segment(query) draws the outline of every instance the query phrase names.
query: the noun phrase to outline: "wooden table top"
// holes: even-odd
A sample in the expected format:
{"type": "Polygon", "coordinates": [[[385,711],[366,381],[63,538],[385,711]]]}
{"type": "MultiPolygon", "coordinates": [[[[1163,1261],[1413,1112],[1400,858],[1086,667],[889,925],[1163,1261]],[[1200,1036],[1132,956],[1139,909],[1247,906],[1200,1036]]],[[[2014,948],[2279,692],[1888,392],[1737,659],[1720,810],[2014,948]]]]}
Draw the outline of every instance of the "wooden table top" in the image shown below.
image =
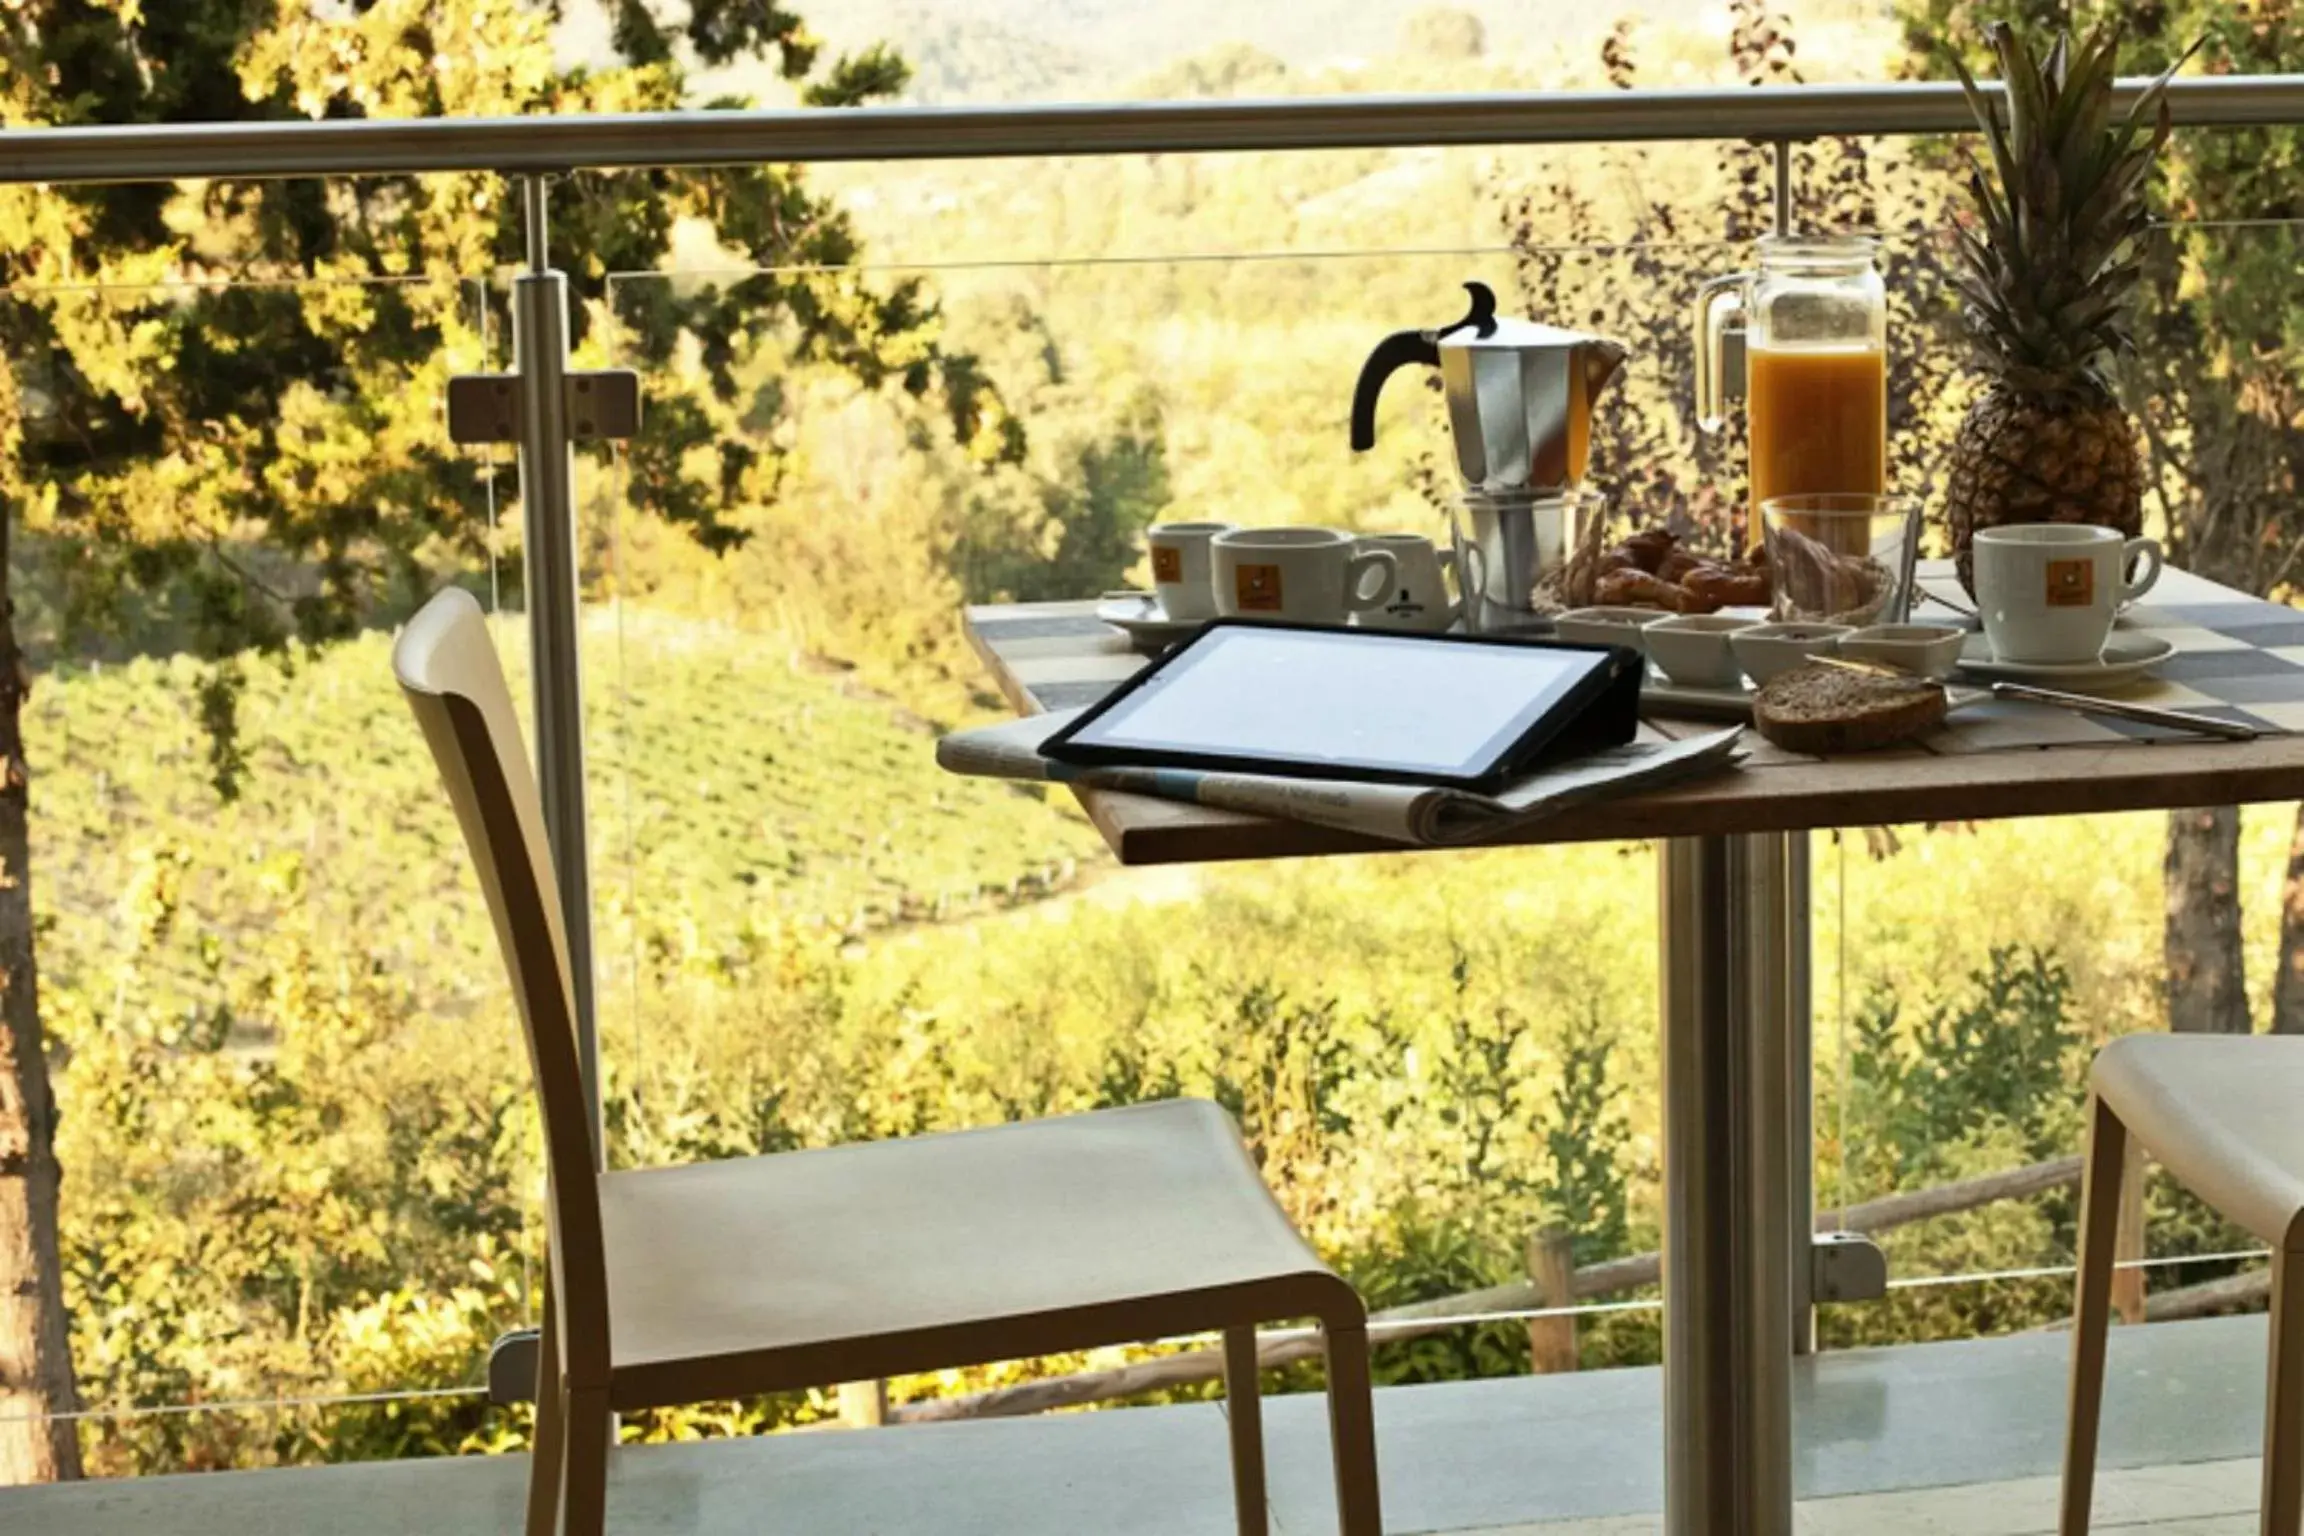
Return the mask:
{"type": "MultiPolygon", "coordinates": [[[[2254,742],[2208,741],[2027,704],[1993,702],[1959,714],[1947,730],[1903,749],[1827,759],[1787,754],[1752,734],[1744,768],[1666,790],[1597,803],[1528,825],[1503,841],[1514,845],[1637,839],[2224,805],[2304,797],[2304,614],[2173,570],[2122,623],[2159,633],[2178,647],[2154,678],[2118,696],[2242,721],[2274,733],[2254,742]]],[[[1026,714],[1090,704],[1146,664],[1122,632],[1098,621],[1094,601],[968,608],[966,631],[1012,706],[1026,714]]],[[[1263,819],[1139,796],[1085,791],[1080,802],[1123,864],[1158,864],[1404,850],[1403,846],[1300,823],[1263,819]]],[[[1675,737],[1718,728],[1718,723],[1656,716],[1642,730],[1675,737]]],[[[1944,570],[1929,569],[1926,583],[1943,590],[1944,570]]]]}

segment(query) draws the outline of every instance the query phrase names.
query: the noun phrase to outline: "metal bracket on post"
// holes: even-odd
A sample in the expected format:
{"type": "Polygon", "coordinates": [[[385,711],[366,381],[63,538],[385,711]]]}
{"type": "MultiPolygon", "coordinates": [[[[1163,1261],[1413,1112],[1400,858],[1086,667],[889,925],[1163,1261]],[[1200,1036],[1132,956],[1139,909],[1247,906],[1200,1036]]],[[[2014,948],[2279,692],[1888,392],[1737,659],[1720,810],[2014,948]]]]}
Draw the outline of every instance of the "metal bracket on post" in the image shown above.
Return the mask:
{"type": "Polygon", "coordinates": [[[1887,1294],[1888,1270],[1884,1253],[1867,1235],[1853,1232],[1817,1233],[1810,1250],[1810,1295],[1817,1304],[1880,1300],[1887,1294]]]}
{"type": "MultiPolygon", "coordinates": [[[[565,374],[562,400],[571,440],[627,441],[637,434],[642,411],[638,374],[630,370],[600,370],[565,374]]],[[[447,412],[450,440],[460,445],[518,443],[524,426],[518,375],[509,373],[455,375],[448,381],[447,412]]]]}
{"type": "Polygon", "coordinates": [[[486,1373],[486,1390],[489,1401],[499,1407],[534,1401],[540,1346],[540,1331],[532,1328],[511,1331],[499,1336],[491,1346],[486,1373]]]}

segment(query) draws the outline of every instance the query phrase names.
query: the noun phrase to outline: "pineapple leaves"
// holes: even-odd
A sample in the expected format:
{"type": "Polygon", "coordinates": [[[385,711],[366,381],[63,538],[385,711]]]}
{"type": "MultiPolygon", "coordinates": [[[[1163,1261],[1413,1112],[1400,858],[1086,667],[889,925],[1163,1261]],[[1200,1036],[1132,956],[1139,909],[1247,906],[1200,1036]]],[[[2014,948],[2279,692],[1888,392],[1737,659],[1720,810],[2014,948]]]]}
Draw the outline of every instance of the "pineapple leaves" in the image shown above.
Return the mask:
{"type": "Polygon", "coordinates": [[[2001,100],[1991,99],[1956,55],[1947,54],[1987,148],[1989,161],[1970,153],[1969,191],[1976,215],[1974,226],[1955,231],[1962,311],[1980,360],[1989,371],[2035,388],[2090,390],[2101,386],[2100,361],[2131,346],[2123,321],[2142,271],[2129,248],[2151,225],[2145,191],[2173,127],[2165,87],[2199,44],[2139,93],[2124,113],[2115,113],[2118,53],[2125,33],[2117,19],[2095,26],[2081,39],[2059,34],[2042,54],[2006,22],[1995,22],[1986,33],[2001,73],[2001,100]]]}
{"type": "MultiPolygon", "coordinates": [[[[2037,135],[2046,115],[2043,86],[2030,51],[2006,22],[1995,22],[1988,33],[2000,61],[2003,86],[2008,98],[2009,154],[2014,166],[2027,166],[2034,162],[2037,135]]],[[[2019,181],[2009,177],[2005,182],[2012,201],[2018,201],[2019,181]]]]}
{"type": "Polygon", "coordinates": [[[2113,78],[2115,37],[2099,32],[2082,47],[2079,60],[2064,80],[2049,133],[2050,141],[2059,145],[2058,165],[2066,187],[2081,189],[2094,184],[2115,152],[2105,142],[2105,132],[2110,120],[2112,104],[2108,86],[2113,78]]]}
{"type": "MultiPolygon", "coordinates": [[[[2009,146],[2001,130],[1997,114],[1957,54],[1950,57],[1968,103],[1989,146],[2000,186],[2013,194],[2019,182],[2009,146]]],[[[1990,198],[1986,179],[1980,167],[1972,183],[1981,214],[1995,231],[2005,226],[2013,237],[2014,224],[2002,216],[1995,202],[1990,198]]]]}

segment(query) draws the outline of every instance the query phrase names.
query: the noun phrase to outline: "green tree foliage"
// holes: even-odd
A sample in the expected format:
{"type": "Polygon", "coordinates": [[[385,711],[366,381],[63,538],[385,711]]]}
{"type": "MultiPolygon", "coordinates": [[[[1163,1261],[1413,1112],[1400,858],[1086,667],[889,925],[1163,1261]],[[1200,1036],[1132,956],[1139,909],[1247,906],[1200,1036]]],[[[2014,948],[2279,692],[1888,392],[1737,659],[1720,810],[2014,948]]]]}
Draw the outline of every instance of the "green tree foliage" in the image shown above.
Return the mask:
{"type": "Polygon", "coordinates": [[[1027,601],[1057,600],[1119,587],[1139,560],[1143,530],[1169,505],[1172,496],[1165,443],[1153,398],[1146,393],[1119,412],[1113,425],[1054,444],[1055,471],[1035,478],[1024,500],[1019,486],[1003,497],[999,481],[989,481],[971,501],[969,527],[952,553],[954,567],[968,595],[1027,601]]]}
{"type": "MultiPolygon", "coordinates": [[[[446,375],[486,362],[484,280],[520,259],[519,211],[496,176],[474,175],[0,192],[0,281],[18,290],[0,312],[0,497],[45,550],[64,636],[101,632],[189,649],[215,663],[202,687],[217,733],[220,788],[237,780],[230,731],[238,654],[340,639],[486,552],[480,460],[450,448],[437,423],[446,375]]],[[[58,0],[10,9],[0,26],[11,121],[57,123],[527,114],[676,108],[688,95],[682,47],[706,65],[768,55],[810,104],[847,106],[900,88],[905,68],[885,49],[824,61],[795,16],[775,7],[699,5],[677,23],[632,0],[616,9],[614,66],[566,69],[554,62],[550,14],[510,0],[429,0],[340,11],[300,4],[129,9],[58,0]]],[[[850,265],[860,252],[849,222],[790,168],[736,167],[695,172],[574,176],[553,204],[553,247],[578,261],[579,298],[597,301],[605,273],[657,267],[683,225],[699,227],[760,274],[619,317],[625,355],[659,366],[685,346],[704,359],[689,387],[652,398],[653,427],[629,466],[635,500],[716,550],[742,542],[730,503],[775,496],[778,456],[719,436],[710,403],[731,400],[744,360],[770,337],[784,355],[833,368],[863,387],[939,396],[962,439],[984,427],[991,401],[980,373],[939,347],[937,307],[917,279],[878,287],[809,270],[850,265]]],[[[573,316],[580,341],[593,325],[589,301],[573,316]]]]}
{"type": "Polygon", "coordinates": [[[2075,1128],[2070,1089],[2085,1078],[2086,1044],[2070,1017],[2072,985],[2066,970],[2047,954],[2004,947],[1992,950],[1987,967],[1969,975],[1970,995],[1937,1004],[1918,1022],[1907,1022],[1898,992],[1885,986],[1867,998],[1853,1020],[1855,1047],[1851,1061],[1851,1106],[1871,1155],[1886,1160],[1890,1187],[1910,1187],[1943,1174],[1945,1157],[1990,1131],[2010,1130],[2028,1162],[2056,1155],[2072,1143],[2075,1128]]]}

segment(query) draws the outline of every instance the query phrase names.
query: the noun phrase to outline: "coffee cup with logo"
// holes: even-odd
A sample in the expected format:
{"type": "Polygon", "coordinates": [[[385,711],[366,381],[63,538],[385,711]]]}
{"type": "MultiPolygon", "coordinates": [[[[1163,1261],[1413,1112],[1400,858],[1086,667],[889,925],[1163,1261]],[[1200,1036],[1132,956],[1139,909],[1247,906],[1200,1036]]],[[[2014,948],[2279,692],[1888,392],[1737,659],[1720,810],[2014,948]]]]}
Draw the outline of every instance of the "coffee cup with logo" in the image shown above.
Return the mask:
{"type": "Polygon", "coordinates": [[[1213,581],[1212,544],[1215,538],[1236,526],[1227,522],[1199,521],[1161,524],[1146,531],[1154,588],[1164,613],[1171,621],[1199,621],[1214,617],[1217,611],[1213,581]]]}
{"type": "Polygon", "coordinates": [[[1978,607],[1995,660],[2019,663],[2054,664],[2091,662],[2101,655],[2120,607],[2149,591],[2161,574],[2163,559],[2159,543],[2149,538],[2125,538],[2115,529],[2091,525],[2042,523],[2009,525],[1977,532],[1972,545],[1978,607]]]}
{"type": "Polygon", "coordinates": [[[1398,577],[1398,560],[1390,549],[1357,550],[1353,536],[1324,528],[1236,529],[1219,535],[1212,541],[1217,610],[1224,616],[1287,622],[1342,625],[1352,614],[1375,609],[1387,599],[1398,577]]]}
{"type": "Polygon", "coordinates": [[[1408,533],[1363,535],[1355,541],[1358,551],[1387,550],[1395,557],[1396,573],[1380,605],[1357,613],[1354,621],[1359,627],[1401,631],[1439,632],[1447,630],[1459,615],[1459,604],[1451,599],[1443,572],[1455,566],[1455,550],[1439,550],[1429,537],[1408,533]]]}

